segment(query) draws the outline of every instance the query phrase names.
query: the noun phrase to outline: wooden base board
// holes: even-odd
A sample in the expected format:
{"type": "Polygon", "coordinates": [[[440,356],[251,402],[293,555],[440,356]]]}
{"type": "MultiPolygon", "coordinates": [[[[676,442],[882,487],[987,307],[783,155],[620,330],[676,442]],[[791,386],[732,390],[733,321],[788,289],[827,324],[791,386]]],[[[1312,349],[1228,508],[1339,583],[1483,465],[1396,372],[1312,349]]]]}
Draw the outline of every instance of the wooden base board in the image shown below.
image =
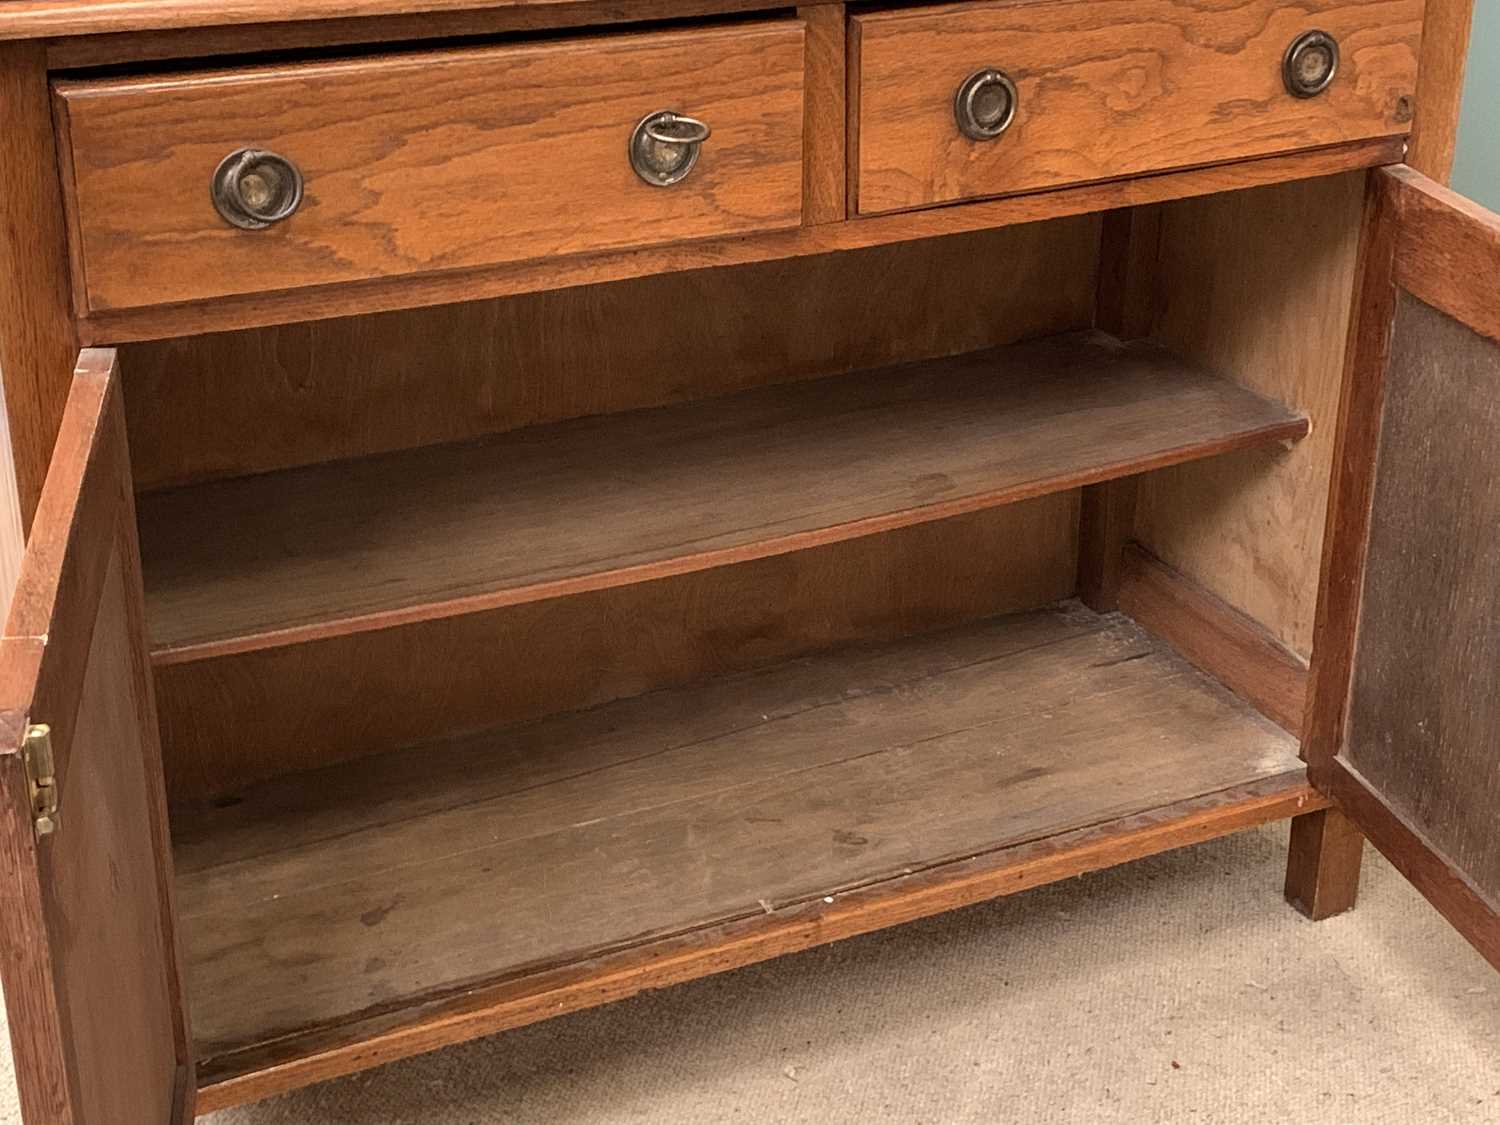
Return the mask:
{"type": "Polygon", "coordinates": [[[1263,627],[1189,578],[1171,568],[1134,543],[1123,551],[1118,607],[1150,631],[1162,637],[1190,661],[1255,706],[1262,713],[1299,737],[1302,731],[1309,674],[1307,663],[1272,637],[1263,627]]]}

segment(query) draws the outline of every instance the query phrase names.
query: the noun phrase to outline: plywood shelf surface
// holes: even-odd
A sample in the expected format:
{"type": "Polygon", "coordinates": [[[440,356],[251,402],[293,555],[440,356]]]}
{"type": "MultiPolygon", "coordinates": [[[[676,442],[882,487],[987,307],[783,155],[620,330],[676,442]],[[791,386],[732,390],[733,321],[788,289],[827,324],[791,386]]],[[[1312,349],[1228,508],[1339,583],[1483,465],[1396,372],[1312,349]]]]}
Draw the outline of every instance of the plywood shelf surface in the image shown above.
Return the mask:
{"type": "Polygon", "coordinates": [[[611,587],[799,550],[1305,434],[1308,421],[1283,406],[1183,363],[1163,351],[1090,331],[947,359],[755,390],[717,399],[530,428],[478,443],[430,448],[182,488],[141,497],[142,540],[153,650],[158,663],[205,658],[611,587]]]}
{"type": "Polygon", "coordinates": [[[499,980],[518,981],[593,957],[639,948],[731,923],[775,923],[782,912],[870,886],[919,877],[928,885],[990,853],[1280,778],[1290,790],[1306,782],[1295,740],[1125,618],[1067,604],[929,636],[827,655],[268,783],[212,805],[176,811],[174,831],[194,1030],[207,1081],[236,1070],[236,1055],[297,1056],[299,1037],[338,1042],[340,1027],[373,1019],[400,1022],[401,1012],[499,980]]]}

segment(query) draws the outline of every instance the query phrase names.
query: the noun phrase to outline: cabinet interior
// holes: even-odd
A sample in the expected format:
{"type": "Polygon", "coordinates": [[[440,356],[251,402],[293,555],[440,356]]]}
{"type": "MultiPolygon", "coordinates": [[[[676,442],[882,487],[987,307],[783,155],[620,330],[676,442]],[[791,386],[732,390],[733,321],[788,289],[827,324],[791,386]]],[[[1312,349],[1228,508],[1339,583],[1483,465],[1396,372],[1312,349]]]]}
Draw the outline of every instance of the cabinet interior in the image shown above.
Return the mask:
{"type": "Polygon", "coordinates": [[[1113,608],[1081,604],[1083,489],[1134,479],[1133,550],[1306,666],[1344,350],[1364,175],[1351,174],[1140,209],[1122,246],[1116,217],[1085,216],[808,259],[708,270],[433,309],[130,345],[122,358],[199,1080],[206,1086],[445,1013],[480,986],[502,988],[518,1003],[571,968],[635,950],[662,955],[808,903],[956,873],[1013,849],[1191,809],[1217,795],[1300,783],[1295,704],[1271,722],[1242,693],[1245,684],[1113,608]]]}

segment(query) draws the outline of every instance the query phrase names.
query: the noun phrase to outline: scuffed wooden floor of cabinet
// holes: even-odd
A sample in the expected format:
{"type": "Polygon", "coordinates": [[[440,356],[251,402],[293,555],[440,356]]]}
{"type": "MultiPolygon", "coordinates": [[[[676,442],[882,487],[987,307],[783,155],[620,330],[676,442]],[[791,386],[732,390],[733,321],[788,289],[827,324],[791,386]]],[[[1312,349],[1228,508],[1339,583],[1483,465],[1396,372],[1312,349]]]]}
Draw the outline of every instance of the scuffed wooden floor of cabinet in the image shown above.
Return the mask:
{"type": "Polygon", "coordinates": [[[1178,819],[1243,811],[1239,826],[1286,814],[1309,793],[1295,740],[1128,620],[1068,604],[893,644],[858,648],[271,782],[224,801],[175,811],[179,896],[205,1108],[263,1095],[256,1075],[281,1068],[271,1088],[289,1086],[662,983],[750,961],[1227,831],[1148,834],[1088,862],[1067,863],[1045,878],[990,879],[1027,846],[1082,831],[1094,846],[1178,819]],[[610,986],[591,976],[584,995],[555,996],[560,976],[614,960],[639,977],[610,986]],[[831,914],[873,895],[886,915],[835,923],[831,914]],[[944,900],[943,884],[969,888],[944,900]]]}

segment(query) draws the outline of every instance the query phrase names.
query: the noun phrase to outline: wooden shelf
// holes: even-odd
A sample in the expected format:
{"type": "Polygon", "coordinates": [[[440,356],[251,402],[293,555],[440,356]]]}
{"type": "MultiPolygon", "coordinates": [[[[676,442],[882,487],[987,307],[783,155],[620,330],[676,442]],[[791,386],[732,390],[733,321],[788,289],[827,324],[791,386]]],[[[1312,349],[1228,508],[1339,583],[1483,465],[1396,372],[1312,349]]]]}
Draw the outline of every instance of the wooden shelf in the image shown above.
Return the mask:
{"type": "Polygon", "coordinates": [[[139,504],[150,629],[157,663],[198,659],[475,611],[725,565],[901,527],[1307,433],[1307,419],[1232,383],[1204,373],[1147,344],[1124,345],[1100,333],[1078,333],[967,356],[763,389],[684,405],[579,420],[511,433],[486,442],[432,448],[213,483],[143,496],[139,504]]]}
{"type": "Polygon", "coordinates": [[[1126,619],[1068,604],[895,644],[860,648],[268,783],[217,805],[175,811],[177,872],[201,1083],[227,1087],[206,1104],[222,1105],[254,1091],[228,1092],[240,1079],[288,1084],[338,1072],[340,1051],[366,1052],[343,1068],[436,1045],[481,1026],[509,1026],[651,985],[654,973],[684,971],[683,956],[716,958],[720,969],[1199,839],[1314,805],[1294,739],[1126,619]],[[625,957],[619,987],[592,984],[586,996],[544,1001],[580,962],[625,957]],[[279,1076],[247,1077],[273,1062],[279,1076]]]}

